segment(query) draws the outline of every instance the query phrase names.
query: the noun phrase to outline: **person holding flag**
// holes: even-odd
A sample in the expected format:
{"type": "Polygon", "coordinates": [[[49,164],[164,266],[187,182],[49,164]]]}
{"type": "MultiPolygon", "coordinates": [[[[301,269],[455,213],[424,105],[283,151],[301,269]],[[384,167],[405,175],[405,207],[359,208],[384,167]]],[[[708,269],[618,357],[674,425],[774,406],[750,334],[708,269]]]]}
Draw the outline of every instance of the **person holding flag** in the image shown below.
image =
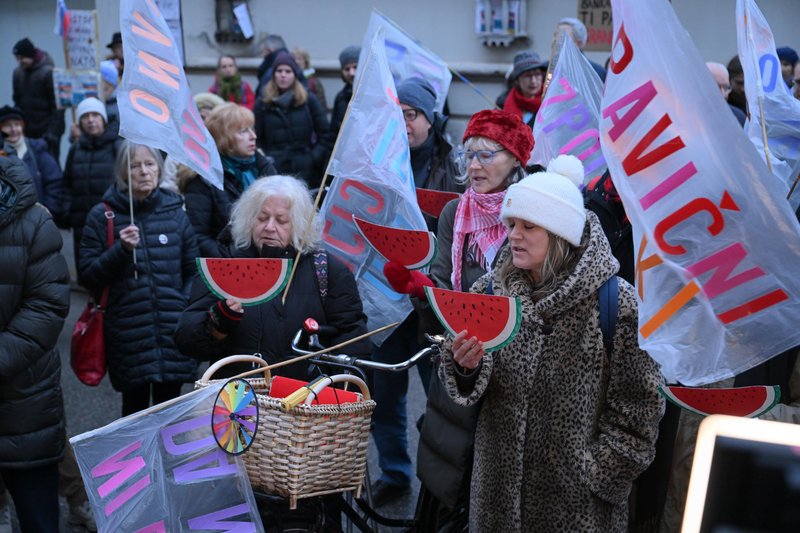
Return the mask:
{"type": "Polygon", "coordinates": [[[179,195],[158,187],[163,161],[159,150],[125,141],[116,159],[114,184],[88,214],[82,238],[79,271],[80,282],[96,295],[109,286],[104,326],[106,355],[112,387],[122,393],[122,417],[178,396],[182,385],[195,379],[196,362],[178,351],[172,338],[179,316],[187,304],[192,281],[196,272],[195,259],[198,255],[197,241],[179,195]],[[112,221],[112,243],[108,242],[108,219],[112,221]],[[135,220],[128,214],[131,196],[135,220]],[[135,249],[139,252],[137,262],[131,261],[135,249]]]}

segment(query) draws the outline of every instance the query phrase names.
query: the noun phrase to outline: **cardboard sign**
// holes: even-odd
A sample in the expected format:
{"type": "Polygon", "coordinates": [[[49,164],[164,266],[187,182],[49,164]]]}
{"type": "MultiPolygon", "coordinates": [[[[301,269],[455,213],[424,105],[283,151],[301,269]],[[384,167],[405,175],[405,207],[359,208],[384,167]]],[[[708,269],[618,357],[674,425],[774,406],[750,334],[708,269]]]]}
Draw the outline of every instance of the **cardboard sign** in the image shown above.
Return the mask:
{"type": "Polygon", "coordinates": [[[82,101],[86,98],[91,97],[102,99],[100,96],[100,76],[98,71],[79,71],[56,68],[53,71],[53,82],[57,107],[60,109],[69,108],[75,108],[82,101]]]}
{"type": "Polygon", "coordinates": [[[69,23],[65,41],[69,62],[69,68],[75,70],[99,70],[99,54],[98,50],[99,36],[95,10],[69,10],[69,23]]]}
{"type": "Polygon", "coordinates": [[[579,0],[578,11],[577,18],[581,20],[587,28],[588,33],[586,46],[584,48],[585,51],[610,51],[611,47],[613,32],[613,28],[611,0],[579,0]]]}

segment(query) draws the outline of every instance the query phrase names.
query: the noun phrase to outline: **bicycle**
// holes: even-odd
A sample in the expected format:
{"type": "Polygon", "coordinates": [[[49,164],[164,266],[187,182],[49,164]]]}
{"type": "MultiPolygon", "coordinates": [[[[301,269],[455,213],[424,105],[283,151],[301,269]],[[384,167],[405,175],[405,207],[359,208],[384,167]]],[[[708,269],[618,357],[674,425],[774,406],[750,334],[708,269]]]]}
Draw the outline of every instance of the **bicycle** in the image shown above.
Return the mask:
{"type": "MultiPolygon", "coordinates": [[[[338,530],[343,516],[347,532],[355,528],[364,533],[378,532],[381,525],[410,533],[447,532],[453,533],[467,531],[468,523],[467,505],[460,505],[454,510],[444,509],[422,484],[420,488],[412,518],[390,518],[380,514],[372,505],[369,475],[367,468],[361,497],[349,492],[305,498],[298,501],[297,508],[293,510],[287,508],[286,499],[254,490],[266,531],[286,533],[303,532],[317,532],[338,530]]],[[[366,371],[405,372],[422,361],[439,354],[439,349],[443,337],[426,336],[431,344],[404,361],[394,364],[382,363],[344,354],[322,354],[307,359],[324,375],[323,369],[335,369],[367,381],[366,371]]],[[[308,319],[294,337],[291,344],[293,352],[298,355],[309,355],[325,348],[320,341],[320,336],[335,334],[335,329],[329,326],[320,325],[312,319],[308,319]],[[301,347],[305,340],[309,349],[301,347]]],[[[302,401],[304,396],[299,394],[294,401],[302,401]]]]}

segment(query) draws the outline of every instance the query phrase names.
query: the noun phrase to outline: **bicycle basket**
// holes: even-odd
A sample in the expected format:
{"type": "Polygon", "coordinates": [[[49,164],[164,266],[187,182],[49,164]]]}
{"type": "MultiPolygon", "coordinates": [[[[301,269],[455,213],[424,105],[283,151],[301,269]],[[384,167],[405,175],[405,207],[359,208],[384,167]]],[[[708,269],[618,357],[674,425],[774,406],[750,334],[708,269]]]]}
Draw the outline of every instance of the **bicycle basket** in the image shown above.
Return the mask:
{"type": "MultiPolygon", "coordinates": [[[[256,392],[259,409],[259,425],[252,446],[242,457],[253,489],[288,498],[291,509],[295,509],[298,499],[355,490],[358,498],[365,473],[371,416],[376,404],[369,397],[369,390],[362,387],[362,394],[358,394],[359,401],[350,403],[313,405],[301,404],[286,411],[281,408],[281,398],[268,396],[273,379],[265,368],[265,378],[246,378],[256,392]]],[[[209,381],[215,372],[230,363],[249,362],[266,366],[266,362],[257,356],[229,356],[213,364],[194,385],[197,389],[222,380],[209,381]]]]}

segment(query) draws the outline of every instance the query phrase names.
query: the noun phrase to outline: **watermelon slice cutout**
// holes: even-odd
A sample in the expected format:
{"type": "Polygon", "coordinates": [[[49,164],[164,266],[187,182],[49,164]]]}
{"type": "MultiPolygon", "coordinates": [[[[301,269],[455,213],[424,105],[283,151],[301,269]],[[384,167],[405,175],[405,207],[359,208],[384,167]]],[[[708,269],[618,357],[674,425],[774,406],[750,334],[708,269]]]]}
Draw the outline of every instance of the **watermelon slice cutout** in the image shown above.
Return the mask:
{"type": "Polygon", "coordinates": [[[292,259],[244,258],[196,258],[197,270],[210,291],[223,300],[231,298],[239,301],[244,306],[254,306],[268,301],[280,293],[287,283],[292,264],[292,259]]]}
{"type": "Polygon", "coordinates": [[[436,239],[432,232],[426,231],[401,229],[375,224],[352,215],[354,222],[358,230],[367,242],[382,256],[388,261],[396,262],[409,269],[414,270],[423,268],[432,262],[436,254],[436,239]]]}
{"type": "Polygon", "coordinates": [[[780,401],[780,386],[752,386],[729,388],[701,388],[674,386],[665,387],[659,387],[659,391],[669,400],[682,408],[704,416],[716,414],[753,418],[760,416],[768,411],[780,401]]]}
{"type": "Polygon", "coordinates": [[[484,350],[488,352],[500,349],[512,341],[518,331],[521,320],[521,310],[519,298],[513,297],[461,292],[431,287],[425,287],[427,298],[435,314],[446,330],[453,336],[465,329],[470,336],[474,336],[483,343],[484,350]]]}
{"type": "Polygon", "coordinates": [[[430,189],[421,188],[417,188],[416,193],[417,201],[421,211],[433,217],[438,218],[447,203],[460,197],[460,193],[451,192],[447,192],[430,189]]]}

